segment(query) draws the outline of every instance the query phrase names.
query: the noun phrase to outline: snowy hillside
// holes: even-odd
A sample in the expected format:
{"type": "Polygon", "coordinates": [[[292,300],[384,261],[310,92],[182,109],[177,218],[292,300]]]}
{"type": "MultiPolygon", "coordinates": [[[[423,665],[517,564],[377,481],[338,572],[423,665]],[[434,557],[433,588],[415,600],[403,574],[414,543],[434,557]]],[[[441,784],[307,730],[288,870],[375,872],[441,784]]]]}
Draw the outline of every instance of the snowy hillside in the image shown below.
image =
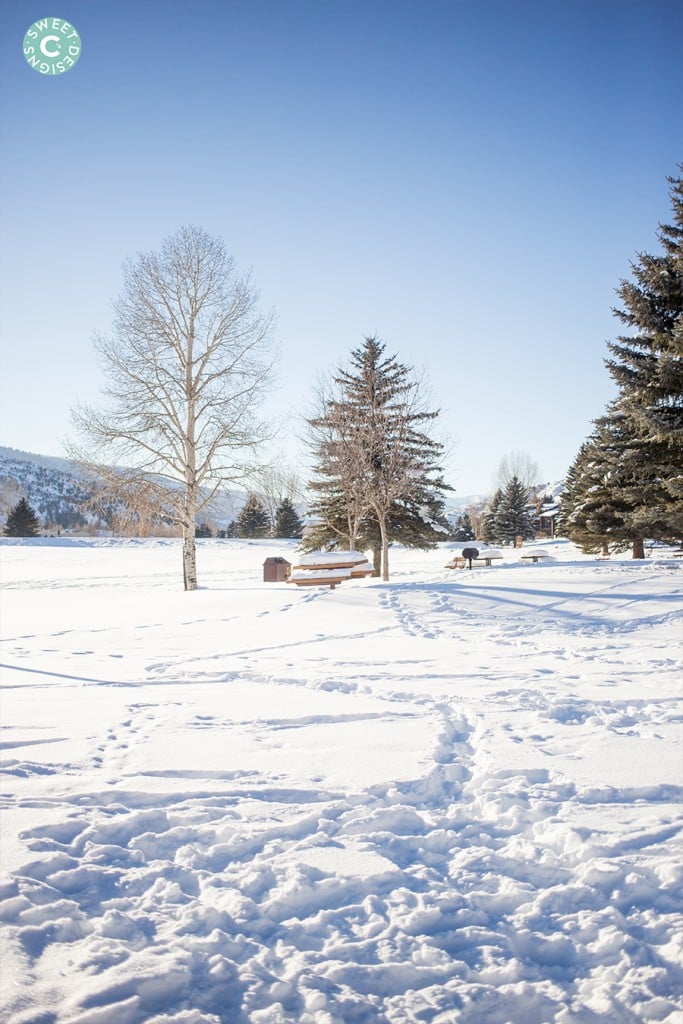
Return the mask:
{"type": "MultiPolygon", "coordinates": [[[[44,456],[0,446],[0,529],[4,523],[7,511],[20,497],[26,497],[32,507],[37,513],[43,526],[54,526],[66,529],[83,526],[97,518],[86,504],[92,497],[92,489],[83,479],[78,467],[66,459],[44,456]]],[[[224,528],[237,514],[245,499],[245,491],[224,489],[217,492],[210,506],[201,514],[224,528]]]]}
{"type": "Polygon", "coordinates": [[[1,541],[3,626],[2,983],[0,1018],[7,1024],[677,1024],[683,1020],[680,647],[683,564],[673,559],[599,561],[579,555],[567,541],[543,545],[553,560],[528,565],[510,548],[499,567],[445,570],[455,544],[430,552],[393,551],[394,579],[346,582],[334,591],[262,583],[262,561],[269,555],[295,556],[289,542],[199,542],[200,590],[183,594],[179,545],[169,541],[41,541],[1,541]]]}
{"type": "Polygon", "coordinates": [[[89,489],[84,485],[77,468],[67,460],[42,456],[0,446],[0,488],[7,490],[8,500],[3,504],[11,506],[20,497],[25,496],[44,524],[55,524],[60,527],[66,528],[84,524],[87,518],[84,505],[91,495],[89,489]]]}

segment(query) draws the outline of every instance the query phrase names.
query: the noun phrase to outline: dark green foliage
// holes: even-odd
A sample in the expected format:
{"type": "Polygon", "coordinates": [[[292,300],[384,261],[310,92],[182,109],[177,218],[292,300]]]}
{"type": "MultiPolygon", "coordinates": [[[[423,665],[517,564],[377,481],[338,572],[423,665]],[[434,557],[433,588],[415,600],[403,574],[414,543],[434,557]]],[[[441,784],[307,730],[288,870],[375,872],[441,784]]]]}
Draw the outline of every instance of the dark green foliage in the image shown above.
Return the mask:
{"type": "Polygon", "coordinates": [[[620,389],[619,412],[629,420],[628,431],[637,441],[637,449],[633,454],[644,474],[644,490],[639,504],[655,502],[650,511],[633,511],[632,524],[647,531],[646,535],[655,538],[683,536],[683,178],[670,178],[673,224],[660,226],[658,234],[664,253],[657,256],[641,254],[633,268],[633,281],[622,281],[618,293],[624,308],[614,313],[633,333],[607,345],[613,358],[607,360],[607,367],[620,389]]]}
{"type": "MultiPolygon", "coordinates": [[[[449,537],[449,523],[443,511],[443,502],[437,498],[434,502],[420,505],[409,497],[394,501],[386,517],[387,531],[392,543],[427,551],[449,537]]],[[[355,547],[361,551],[372,551],[375,565],[379,569],[382,540],[378,520],[370,513],[360,521],[355,547]]],[[[338,534],[331,530],[327,522],[320,522],[307,531],[304,550],[331,549],[340,547],[338,534]]],[[[344,525],[344,519],[340,516],[337,522],[339,529],[344,525]]]]}
{"type": "Polygon", "coordinates": [[[205,522],[198,525],[195,530],[195,538],[211,538],[212,534],[211,527],[205,522]]]}
{"type": "Polygon", "coordinates": [[[597,439],[594,434],[583,443],[567,474],[558,526],[558,532],[580,546],[585,553],[609,553],[610,532],[613,526],[614,516],[606,501],[606,491],[604,467],[597,439]]]}
{"type": "Polygon", "coordinates": [[[528,490],[517,477],[513,476],[502,493],[496,508],[493,523],[493,540],[499,543],[509,543],[514,544],[516,538],[521,536],[523,540],[532,539],[535,535],[535,530],[532,511],[529,507],[529,497],[528,490]]]}
{"type": "Polygon", "coordinates": [[[269,536],[271,531],[269,517],[262,503],[254,494],[248,496],[237,520],[236,529],[236,535],[241,538],[259,538],[269,536]]]}
{"type": "Polygon", "coordinates": [[[32,537],[37,536],[39,527],[39,521],[35,512],[28,503],[26,499],[22,498],[10,509],[4,531],[4,534],[9,537],[32,537]]]}
{"type": "Polygon", "coordinates": [[[683,460],[683,179],[670,179],[674,224],[660,226],[658,236],[664,251],[658,256],[639,254],[637,263],[632,264],[634,281],[622,281],[617,292],[624,307],[614,313],[633,333],[608,344],[612,358],[606,360],[607,368],[621,390],[623,411],[634,419],[644,440],[677,446],[679,459],[683,460]]]}
{"type": "Polygon", "coordinates": [[[632,546],[635,557],[642,557],[643,539],[673,540],[683,534],[683,521],[673,517],[667,489],[661,477],[657,460],[651,461],[646,456],[652,445],[636,428],[633,418],[623,412],[618,401],[608,407],[606,415],[596,420],[594,431],[581,448],[569,471],[563,502],[561,529],[563,533],[588,552],[620,551],[632,546]]]}
{"type": "Polygon", "coordinates": [[[660,226],[658,236],[664,252],[657,256],[638,254],[631,281],[622,281],[617,292],[623,305],[614,315],[632,331],[608,344],[607,366],[620,392],[601,419],[595,420],[595,430],[578,454],[570,472],[569,486],[564,498],[562,529],[588,552],[604,544],[617,549],[633,544],[634,557],[642,557],[644,538],[675,540],[683,537],[683,178],[670,179],[674,223],[660,226]]]}
{"type": "Polygon", "coordinates": [[[300,538],[302,534],[303,524],[290,499],[284,497],[276,511],[275,520],[275,529],[274,536],[278,538],[300,538]]]}
{"type": "Polygon", "coordinates": [[[482,523],[482,539],[490,543],[497,542],[496,525],[496,518],[502,498],[502,492],[500,487],[494,494],[484,515],[482,523]]]}

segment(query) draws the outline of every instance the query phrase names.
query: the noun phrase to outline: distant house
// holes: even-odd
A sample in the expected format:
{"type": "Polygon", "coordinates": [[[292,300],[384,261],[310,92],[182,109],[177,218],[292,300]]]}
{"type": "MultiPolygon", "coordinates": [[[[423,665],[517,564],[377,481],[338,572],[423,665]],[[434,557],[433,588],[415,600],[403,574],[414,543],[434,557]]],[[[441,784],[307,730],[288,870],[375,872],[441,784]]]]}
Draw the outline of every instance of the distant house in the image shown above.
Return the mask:
{"type": "Polygon", "coordinates": [[[551,504],[543,504],[540,508],[535,517],[535,522],[536,532],[538,537],[554,538],[556,535],[556,529],[557,519],[560,509],[556,502],[551,504]]]}

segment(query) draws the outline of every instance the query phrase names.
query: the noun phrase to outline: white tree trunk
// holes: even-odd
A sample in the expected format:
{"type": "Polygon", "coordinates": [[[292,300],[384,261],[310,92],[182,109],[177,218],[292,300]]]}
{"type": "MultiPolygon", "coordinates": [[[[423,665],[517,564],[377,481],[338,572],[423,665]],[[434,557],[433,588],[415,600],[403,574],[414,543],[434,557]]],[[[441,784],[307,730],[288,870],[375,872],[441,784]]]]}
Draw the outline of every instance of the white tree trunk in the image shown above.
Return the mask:
{"type": "Polygon", "coordinates": [[[193,524],[190,530],[187,526],[183,526],[183,534],[182,538],[183,546],[183,571],[184,589],[187,591],[193,591],[197,589],[196,543],[195,536],[195,529],[193,524]]]}

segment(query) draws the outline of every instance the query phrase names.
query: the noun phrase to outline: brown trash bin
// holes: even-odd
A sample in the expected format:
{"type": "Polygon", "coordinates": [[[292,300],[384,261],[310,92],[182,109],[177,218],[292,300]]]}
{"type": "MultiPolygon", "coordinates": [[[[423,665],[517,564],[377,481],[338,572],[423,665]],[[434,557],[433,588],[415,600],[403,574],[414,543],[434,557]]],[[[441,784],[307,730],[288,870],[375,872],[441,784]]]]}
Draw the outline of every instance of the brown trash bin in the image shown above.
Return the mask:
{"type": "Polygon", "coordinates": [[[263,564],[263,582],[287,582],[292,564],[282,557],[268,557],[263,564]]]}

